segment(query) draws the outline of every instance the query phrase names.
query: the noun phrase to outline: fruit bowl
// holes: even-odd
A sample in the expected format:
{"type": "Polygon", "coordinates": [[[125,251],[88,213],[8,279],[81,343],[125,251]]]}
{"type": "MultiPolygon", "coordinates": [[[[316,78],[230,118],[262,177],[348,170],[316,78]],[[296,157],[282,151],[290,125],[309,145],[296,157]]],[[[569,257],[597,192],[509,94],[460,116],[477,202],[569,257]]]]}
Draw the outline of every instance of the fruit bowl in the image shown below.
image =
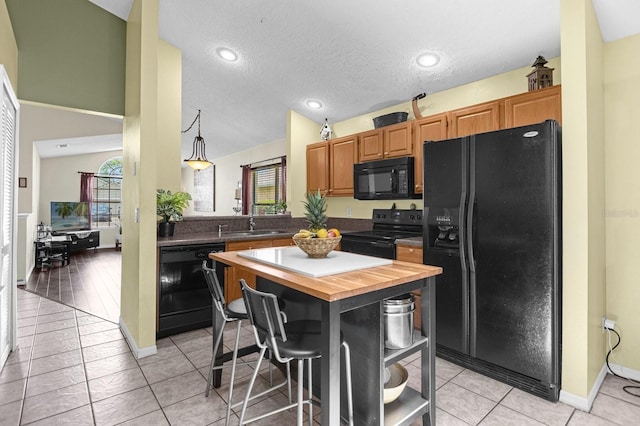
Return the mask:
{"type": "Polygon", "coordinates": [[[304,238],[293,236],[293,240],[297,246],[311,258],[324,258],[338,245],[341,240],[341,236],[336,237],[318,238],[304,238]]]}

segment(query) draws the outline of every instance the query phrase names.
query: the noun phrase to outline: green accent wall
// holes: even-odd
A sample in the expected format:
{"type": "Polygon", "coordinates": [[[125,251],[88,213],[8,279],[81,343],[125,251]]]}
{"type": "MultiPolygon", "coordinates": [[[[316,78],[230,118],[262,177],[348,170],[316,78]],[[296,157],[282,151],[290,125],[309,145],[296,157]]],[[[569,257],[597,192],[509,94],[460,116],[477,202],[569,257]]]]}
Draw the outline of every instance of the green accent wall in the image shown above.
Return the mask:
{"type": "Polygon", "coordinates": [[[19,74],[17,91],[20,99],[78,109],[124,115],[126,38],[126,22],[85,0],[6,0],[18,47],[18,66],[19,74]]]}

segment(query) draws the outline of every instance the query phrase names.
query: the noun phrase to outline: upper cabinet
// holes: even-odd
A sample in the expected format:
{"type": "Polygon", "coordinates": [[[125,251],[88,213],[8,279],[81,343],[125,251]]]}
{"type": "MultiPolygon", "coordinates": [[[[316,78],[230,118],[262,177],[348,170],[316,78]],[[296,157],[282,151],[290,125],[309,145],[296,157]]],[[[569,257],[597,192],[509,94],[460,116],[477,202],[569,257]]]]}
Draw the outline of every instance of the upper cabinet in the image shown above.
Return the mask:
{"type": "Polygon", "coordinates": [[[413,154],[412,131],[412,122],[404,122],[369,131],[359,133],[359,145],[358,162],[372,161],[395,157],[408,156],[413,154]]]}
{"type": "Polygon", "coordinates": [[[532,124],[539,123],[548,119],[555,119],[560,125],[562,121],[561,87],[557,85],[551,87],[510,97],[504,100],[505,108],[505,128],[517,127],[532,124]]]}
{"type": "Polygon", "coordinates": [[[394,157],[413,156],[415,171],[415,193],[422,193],[423,187],[422,170],[423,166],[422,149],[424,141],[429,140],[436,141],[537,123],[547,120],[555,120],[560,124],[562,118],[561,85],[551,87],[508,97],[430,116],[313,144],[307,146],[307,191],[319,190],[324,194],[330,196],[353,196],[353,164],[360,162],[373,161],[394,157]]]}
{"type": "Polygon", "coordinates": [[[431,116],[422,118],[414,121],[413,124],[414,144],[413,148],[414,156],[414,189],[415,193],[422,193],[423,189],[423,165],[422,151],[424,141],[438,141],[447,139],[447,124],[448,122],[446,113],[442,113],[431,116]]]}
{"type": "Polygon", "coordinates": [[[329,186],[329,146],[328,142],[320,142],[306,146],[307,174],[307,192],[314,192],[318,190],[324,195],[328,194],[329,186]]]}
{"type": "Polygon", "coordinates": [[[448,136],[450,138],[460,137],[497,130],[502,127],[501,112],[503,105],[502,100],[498,100],[463,108],[449,112],[449,120],[450,124],[448,136]]]}
{"type": "Polygon", "coordinates": [[[353,164],[357,162],[357,134],[345,137],[308,145],[306,149],[307,165],[307,192],[313,192],[319,190],[323,195],[332,196],[353,196],[353,164]]]}
{"type": "Polygon", "coordinates": [[[353,166],[357,161],[357,147],[358,135],[352,135],[346,137],[335,139],[329,141],[329,175],[330,179],[329,196],[353,196],[354,192],[353,173],[353,166]]]}

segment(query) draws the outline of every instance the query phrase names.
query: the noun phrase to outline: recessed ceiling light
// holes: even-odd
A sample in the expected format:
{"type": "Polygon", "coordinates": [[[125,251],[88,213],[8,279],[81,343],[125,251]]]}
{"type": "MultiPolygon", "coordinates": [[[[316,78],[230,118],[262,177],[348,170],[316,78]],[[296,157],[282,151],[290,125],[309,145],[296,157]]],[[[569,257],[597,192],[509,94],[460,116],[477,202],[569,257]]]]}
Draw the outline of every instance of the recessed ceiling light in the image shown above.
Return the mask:
{"type": "Polygon", "coordinates": [[[323,104],[318,101],[314,100],[310,100],[306,102],[306,104],[307,106],[313,109],[318,109],[322,108],[323,104]]]}
{"type": "Polygon", "coordinates": [[[417,63],[421,66],[426,67],[430,67],[435,65],[439,62],[439,58],[436,54],[430,53],[426,53],[421,55],[417,58],[417,63]]]}
{"type": "Polygon", "coordinates": [[[217,54],[222,58],[225,60],[229,61],[233,61],[237,60],[238,56],[235,52],[228,48],[218,48],[217,50],[217,54]]]}

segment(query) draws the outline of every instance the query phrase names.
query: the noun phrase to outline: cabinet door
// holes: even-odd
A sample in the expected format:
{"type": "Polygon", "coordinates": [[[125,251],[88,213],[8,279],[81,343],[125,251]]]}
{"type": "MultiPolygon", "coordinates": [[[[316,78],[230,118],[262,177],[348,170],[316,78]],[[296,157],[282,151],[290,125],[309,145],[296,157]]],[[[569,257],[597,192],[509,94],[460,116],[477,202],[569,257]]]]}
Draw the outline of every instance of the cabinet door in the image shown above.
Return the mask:
{"type": "Polygon", "coordinates": [[[396,248],[396,259],[402,261],[421,264],[423,263],[423,249],[419,247],[409,246],[404,246],[398,245],[396,248]]]}
{"type": "Polygon", "coordinates": [[[250,287],[256,289],[256,275],[252,272],[246,269],[239,267],[225,268],[225,283],[224,287],[225,301],[227,304],[242,297],[242,292],[239,280],[244,279],[250,287]]]}
{"type": "Polygon", "coordinates": [[[443,113],[416,120],[414,123],[414,146],[413,150],[414,160],[414,191],[417,193],[423,193],[423,147],[424,141],[437,141],[447,139],[447,114],[443,113]]]}
{"type": "Polygon", "coordinates": [[[386,158],[406,156],[412,155],[413,151],[413,147],[411,135],[411,127],[412,122],[404,122],[393,125],[384,127],[383,129],[384,151],[383,156],[386,158]]]}
{"type": "Polygon", "coordinates": [[[379,160],[383,158],[384,149],[382,128],[381,129],[373,130],[359,133],[359,146],[358,161],[361,162],[379,160]]]}
{"type": "Polygon", "coordinates": [[[561,124],[562,120],[561,87],[557,85],[551,87],[510,97],[505,99],[505,127],[508,128],[528,125],[538,123],[551,118],[561,124]]]}
{"type": "Polygon", "coordinates": [[[327,142],[322,142],[308,145],[306,149],[307,171],[307,192],[315,192],[319,189],[323,195],[327,195],[329,188],[329,146],[327,142]]]}
{"type": "Polygon", "coordinates": [[[504,120],[501,120],[501,105],[503,105],[502,101],[493,101],[449,112],[450,120],[450,124],[448,138],[462,137],[473,134],[492,131],[500,129],[504,120]]]}
{"type": "Polygon", "coordinates": [[[295,244],[292,239],[293,238],[287,237],[289,238],[281,238],[273,239],[272,242],[272,247],[279,247],[294,246],[295,244]]]}
{"type": "Polygon", "coordinates": [[[356,161],[357,155],[357,145],[358,135],[353,135],[329,141],[330,151],[330,160],[329,173],[330,177],[329,196],[353,196],[354,191],[353,184],[353,166],[356,161]]]}
{"type": "MultiPolygon", "coordinates": [[[[238,267],[229,267],[225,269],[225,281],[224,285],[225,301],[227,303],[242,297],[241,289],[239,281],[242,277],[252,288],[255,288],[256,282],[256,277],[254,273],[246,269],[238,267]]],[[[227,242],[226,247],[226,251],[231,251],[255,249],[268,247],[272,247],[272,241],[267,239],[262,240],[239,241],[231,242],[227,242]]]]}

